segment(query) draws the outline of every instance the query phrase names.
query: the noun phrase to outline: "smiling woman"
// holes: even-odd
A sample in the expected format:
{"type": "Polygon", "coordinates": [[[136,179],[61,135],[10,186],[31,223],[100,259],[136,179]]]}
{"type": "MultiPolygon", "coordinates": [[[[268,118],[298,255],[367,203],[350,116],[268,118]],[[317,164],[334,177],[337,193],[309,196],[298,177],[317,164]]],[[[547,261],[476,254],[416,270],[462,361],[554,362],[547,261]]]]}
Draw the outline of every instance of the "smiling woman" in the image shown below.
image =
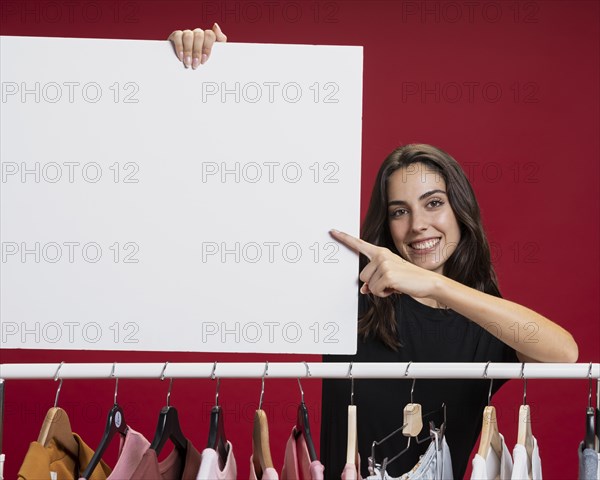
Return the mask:
{"type": "MultiPolygon", "coordinates": [[[[477,201],[468,179],[458,163],[444,151],[426,144],[411,144],[397,148],[384,161],[378,173],[360,239],[332,229],[331,234],[337,240],[360,253],[359,343],[356,356],[324,356],[325,361],[360,362],[514,362],[520,361],[576,362],[579,348],[570,334],[552,321],[525,307],[501,298],[477,201]],[[518,342],[511,334],[515,327],[526,330],[535,325],[536,342],[518,342]]],[[[451,450],[454,479],[463,478],[469,458],[481,428],[481,413],[488,400],[488,383],[461,380],[418,380],[414,396],[425,412],[436,410],[442,403],[446,404],[448,429],[446,435],[451,450]]],[[[386,437],[392,425],[402,425],[402,406],[411,398],[409,383],[389,380],[355,381],[354,391],[357,408],[357,425],[360,456],[365,459],[371,455],[372,441],[386,437]]],[[[345,408],[350,394],[348,382],[324,379],[321,439],[321,461],[333,472],[342,471],[346,454],[343,441],[347,427],[345,408]]],[[[386,469],[389,475],[398,476],[411,469],[426,450],[418,444],[386,469]]],[[[381,445],[379,459],[390,458],[405,446],[406,441],[401,439],[381,445]]],[[[494,381],[494,394],[505,381],[494,381]]],[[[369,474],[363,461],[363,476],[369,474]]]]}

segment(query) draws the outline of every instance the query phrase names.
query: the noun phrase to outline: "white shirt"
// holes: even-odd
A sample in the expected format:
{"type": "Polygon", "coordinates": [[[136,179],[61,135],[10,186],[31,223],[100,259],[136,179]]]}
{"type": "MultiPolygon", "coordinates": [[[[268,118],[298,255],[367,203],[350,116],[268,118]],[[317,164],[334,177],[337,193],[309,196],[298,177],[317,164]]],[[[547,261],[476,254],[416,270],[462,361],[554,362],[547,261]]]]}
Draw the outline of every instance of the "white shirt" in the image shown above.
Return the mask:
{"type": "Polygon", "coordinates": [[[526,449],[523,445],[517,444],[513,450],[513,468],[511,480],[527,480],[531,477],[531,480],[542,480],[542,472],[540,456],[536,438],[533,436],[533,448],[531,462],[531,472],[529,469],[529,463],[526,449]]]}
{"type": "Polygon", "coordinates": [[[503,435],[499,434],[501,441],[501,457],[499,458],[494,450],[490,448],[486,459],[478,454],[476,454],[472,462],[472,469],[471,480],[497,480],[495,479],[506,480],[511,479],[513,464],[510,452],[506,446],[503,435]]]}

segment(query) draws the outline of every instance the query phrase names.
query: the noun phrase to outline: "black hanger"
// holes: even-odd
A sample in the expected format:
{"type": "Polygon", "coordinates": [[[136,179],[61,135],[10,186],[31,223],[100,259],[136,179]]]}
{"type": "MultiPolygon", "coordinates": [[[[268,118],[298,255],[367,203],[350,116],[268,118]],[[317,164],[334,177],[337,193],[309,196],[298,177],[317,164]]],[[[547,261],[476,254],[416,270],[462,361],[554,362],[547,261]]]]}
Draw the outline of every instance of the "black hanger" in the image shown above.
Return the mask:
{"type": "Polygon", "coordinates": [[[211,409],[210,424],[207,447],[214,450],[218,453],[221,469],[225,465],[228,454],[227,440],[225,434],[223,414],[221,407],[216,405],[211,409]]]}
{"type": "Polygon", "coordinates": [[[122,408],[116,403],[109,412],[105,430],[99,446],[95,451],[93,456],[80,478],[88,479],[101,460],[102,456],[116,433],[118,433],[125,437],[128,429],[122,408]]]}
{"type": "Polygon", "coordinates": [[[598,409],[592,406],[592,362],[590,362],[588,375],[589,381],[589,388],[588,405],[586,409],[586,426],[584,442],[584,448],[589,449],[596,450],[596,436],[600,439],[600,435],[598,435],[597,425],[598,419],[598,409]]]}
{"type": "MultiPolygon", "coordinates": [[[[128,430],[128,426],[126,422],[122,408],[117,404],[118,382],[118,378],[116,378],[114,397],[114,404],[108,415],[105,431],[99,445],[90,461],[84,471],[80,476],[80,478],[88,479],[92,474],[94,470],[100,462],[103,454],[116,433],[125,436],[128,430]]],[[[111,377],[115,377],[115,363],[113,366],[111,377]]]]}
{"type": "MultiPolygon", "coordinates": [[[[298,407],[297,414],[297,419],[295,429],[296,431],[295,436],[296,440],[300,435],[303,435],[309,453],[309,457],[312,462],[318,459],[311,434],[308,410],[304,401],[304,393],[301,385],[300,378],[298,378],[298,383],[301,394],[301,402],[298,407]]],[[[306,369],[306,376],[309,377],[311,376],[307,362],[303,362],[306,369]]]]}
{"type": "Polygon", "coordinates": [[[303,435],[308,449],[309,455],[311,462],[312,462],[318,459],[312,438],[309,423],[308,410],[303,400],[298,406],[295,438],[297,438],[301,435],[303,435]]]}
{"type": "MultiPolygon", "coordinates": [[[[153,450],[159,455],[167,440],[171,440],[175,446],[184,456],[187,452],[187,446],[188,442],[187,438],[183,435],[179,421],[178,413],[175,407],[170,406],[170,397],[173,381],[171,377],[167,397],[167,405],[161,409],[154,438],[149,448],[153,450]]],[[[169,362],[166,362],[161,373],[161,380],[165,379],[165,370],[169,362]]]]}
{"type": "Polygon", "coordinates": [[[596,424],[596,414],[597,412],[595,408],[589,407],[586,410],[586,427],[584,443],[584,449],[591,449],[595,450],[596,424]]]}
{"type": "Polygon", "coordinates": [[[159,455],[167,440],[171,440],[175,447],[183,453],[187,453],[187,438],[183,435],[178,418],[178,413],[175,407],[166,406],[161,409],[154,438],[149,448],[155,451],[159,455]]]}
{"type": "MultiPolygon", "coordinates": [[[[224,414],[218,402],[219,394],[220,380],[218,377],[215,396],[215,405],[211,410],[208,440],[207,444],[207,448],[215,450],[217,452],[219,460],[219,467],[222,469],[226,463],[228,454],[228,448],[224,425],[224,414]]],[[[215,360],[210,377],[213,381],[216,377],[215,371],[216,371],[217,362],[215,360]]]]}

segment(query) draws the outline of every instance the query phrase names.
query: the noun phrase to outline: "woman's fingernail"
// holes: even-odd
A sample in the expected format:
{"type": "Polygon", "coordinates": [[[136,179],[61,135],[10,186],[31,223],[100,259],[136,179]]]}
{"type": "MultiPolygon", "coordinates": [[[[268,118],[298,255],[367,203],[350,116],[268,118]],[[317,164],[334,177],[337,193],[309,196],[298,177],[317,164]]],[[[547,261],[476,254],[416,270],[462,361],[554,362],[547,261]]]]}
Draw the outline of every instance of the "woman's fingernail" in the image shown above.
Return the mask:
{"type": "Polygon", "coordinates": [[[220,30],[221,30],[220,25],[219,27],[218,23],[215,22],[214,25],[215,26],[220,30]]]}
{"type": "Polygon", "coordinates": [[[206,62],[208,59],[208,55],[206,54],[202,54],[201,59],[201,64],[207,63],[206,62]]]}
{"type": "Polygon", "coordinates": [[[200,63],[199,59],[196,57],[193,58],[192,67],[194,69],[196,69],[200,63]]]}
{"type": "Polygon", "coordinates": [[[183,51],[181,51],[178,53],[178,57],[180,61],[183,61],[183,51]]]}
{"type": "Polygon", "coordinates": [[[185,57],[185,59],[184,63],[186,67],[186,68],[190,68],[189,67],[191,63],[191,55],[190,57],[189,55],[185,57]]]}
{"type": "Polygon", "coordinates": [[[340,233],[339,231],[335,229],[331,229],[330,232],[335,233],[340,233]]]}

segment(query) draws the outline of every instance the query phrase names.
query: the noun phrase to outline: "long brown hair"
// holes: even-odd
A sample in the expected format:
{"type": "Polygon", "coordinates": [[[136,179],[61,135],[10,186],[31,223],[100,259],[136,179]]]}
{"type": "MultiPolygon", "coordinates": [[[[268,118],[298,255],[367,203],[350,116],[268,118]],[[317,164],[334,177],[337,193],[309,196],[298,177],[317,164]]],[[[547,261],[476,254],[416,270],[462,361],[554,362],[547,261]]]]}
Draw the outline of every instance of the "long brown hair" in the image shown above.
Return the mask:
{"type": "MultiPolygon", "coordinates": [[[[370,243],[387,248],[399,255],[391,235],[388,222],[388,180],[392,173],[416,163],[421,163],[435,171],[444,179],[449,202],[459,225],[461,237],[457,247],[444,264],[444,275],[467,286],[495,296],[501,297],[491,259],[490,250],[481,220],[480,210],[469,180],[456,160],[444,151],[427,144],[408,144],[395,149],[385,160],[380,168],[374,185],[368,210],[362,227],[361,238],[370,243]]],[[[358,330],[360,336],[364,338],[372,336],[378,338],[389,347],[396,351],[402,344],[398,336],[394,304],[396,295],[383,298],[369,294],[369,308],[359,319],[358,330]]],[[[361,270],[367,265],[368,259],[361,254],[360,263],[361,270]]]]}

